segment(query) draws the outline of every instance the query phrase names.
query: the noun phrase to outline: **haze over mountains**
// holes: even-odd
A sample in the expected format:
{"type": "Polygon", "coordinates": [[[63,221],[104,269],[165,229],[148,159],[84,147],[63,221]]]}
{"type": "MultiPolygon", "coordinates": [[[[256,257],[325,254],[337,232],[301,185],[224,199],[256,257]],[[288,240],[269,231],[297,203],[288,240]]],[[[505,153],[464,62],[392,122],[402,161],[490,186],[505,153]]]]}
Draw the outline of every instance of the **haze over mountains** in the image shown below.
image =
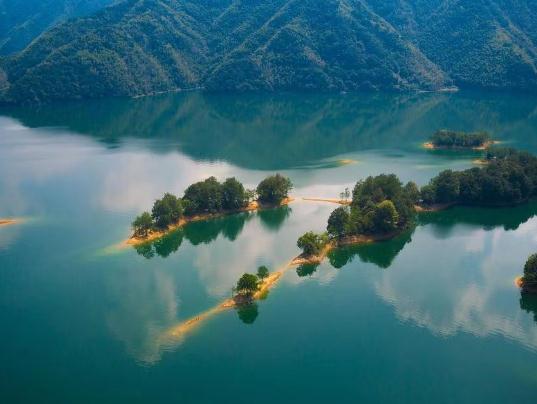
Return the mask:
{"type": "MultiPolygon", "coordinates": [[[[85,17],[77,18],[58,25],[38,37],[25,49],[0,61],[0,77],[1,99],[5,102],[20,103],[61,99],[94,98],[109,96],[131,96],[183,89],[203,88],[212,91],[286,90],[323,91],[384,90],[392,91],[435,90],[450,87],[529,91],[537,91],[537,8],[530,0],[169,0],[125,0],[85,17]]],[[[94,0],[86,7],[103,7],[113,1],[94,0]]],[[[85,2],[50,0],[50,3],[74,4],[85,2]]],[[[74,15],[87,14],[80,7],[74,15]]]]}

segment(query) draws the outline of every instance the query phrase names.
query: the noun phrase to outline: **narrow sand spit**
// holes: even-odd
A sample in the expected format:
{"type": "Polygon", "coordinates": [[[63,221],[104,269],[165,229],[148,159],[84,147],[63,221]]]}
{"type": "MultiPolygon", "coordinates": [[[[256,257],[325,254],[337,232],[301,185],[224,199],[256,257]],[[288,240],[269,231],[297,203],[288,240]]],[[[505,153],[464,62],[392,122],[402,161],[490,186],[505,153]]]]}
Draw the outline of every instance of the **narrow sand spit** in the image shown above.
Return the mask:
{"type": "MultiPolygon", "coordinates": [[[[213,316],[226,310],[242,306],[238,303],[233,298],[229,298],[217,305],[201,313],[167,329],[160,337],[163,341],[173,342],[175,340],[180,341],[184,335],[198,326],[203,322],[207,320],[213,316]]],[[[259,300],[271,289],[277,285],[286,271],[293,267],[292,262],[289,262],[278,270],[270,274],[266,279],[262,281],[259,289],[253,296],[253,300],[259,300]]]]}
{"type": "Polygon", "coordinates": [[[14,219],[4,218],[0,218],[0,226],[7,226],[11,225],[20,224],[22,221],[22,219],[14,219]]]}
{"type": "Polygon", "coordinates": [[[333,203],[343,205],[351,205],[351,201],[333,198],[308,198],[304,197],[301,199],[305,201],[318,202],[322,202],[333,203]]]}

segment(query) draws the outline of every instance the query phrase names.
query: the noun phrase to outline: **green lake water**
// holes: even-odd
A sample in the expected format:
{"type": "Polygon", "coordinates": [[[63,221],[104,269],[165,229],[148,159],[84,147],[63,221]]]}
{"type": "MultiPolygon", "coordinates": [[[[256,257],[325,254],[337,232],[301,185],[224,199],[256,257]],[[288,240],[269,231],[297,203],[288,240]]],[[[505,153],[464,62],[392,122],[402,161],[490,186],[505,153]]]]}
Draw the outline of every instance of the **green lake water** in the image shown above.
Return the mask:
{"type": "Polygon", "coordinates": [[[486,130],[505,144],[537,153],[537,97],[475,93],[402,95],[379,94],[303,95],[207,95],[192,93],[128,100],[111,100],[0,110],[0,217],[23,217],[22,224],[0,228],[0,403],[221,403],[264,402],[535,403],[537,392],[537,297],[522,296],[513,283],[529,254],[537,251],[537,203],[502,209],[459,208],[420,216],[416,228],[390,241],[335,251],[322,265],[289,270],[267,298],[246,309],[221,312],[179,338],[165,338],[167,330],[227,299],[239,275],[266,264],[273,271],[298,254],[296,239],[307,230],[322,231],[334,205],[299,200],[285,208],[194,223],[156,243],[139,249],[114,247],[129,235],[129,222],[166,191],[181,195],[188,184],[213,175],[220,179],[233,176],[252,188],[264,177],[277,171],[292,178],[295,197],[333,197],[365,176],[394,172],[404,181],[413,180],[422,185],[442,169],[467,169],[480,154],[426,151],[419,146],[437,129],[486,130]]]}

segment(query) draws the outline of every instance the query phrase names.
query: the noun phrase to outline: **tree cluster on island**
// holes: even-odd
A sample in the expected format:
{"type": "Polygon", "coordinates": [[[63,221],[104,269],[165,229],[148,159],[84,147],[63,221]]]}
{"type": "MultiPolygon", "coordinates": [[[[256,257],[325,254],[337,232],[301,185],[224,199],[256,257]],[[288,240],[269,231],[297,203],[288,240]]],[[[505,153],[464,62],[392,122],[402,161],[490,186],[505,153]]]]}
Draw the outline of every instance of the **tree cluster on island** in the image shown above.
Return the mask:
{"type": "Polygon", "coordinates": [[[326,233],[318,234],[311,232],[306,233],[298,239],[297,246],[302,249],[304,256],[317,256],[328,243],[333,241],[336,245],[357,236],[368,236],[372,237],[383,236],[400,231],[410,225],[413,221],[415,213],[414,205],[418,202],[420,193],[416,183],[410,182],[404,186],[395,174],[383,174],[375,177],[371,176],[356,184],[352,193],[352,201],[350,206],[343,206],[336,209],[332,212],[328,220],[326,233]]]}
{"type": "Polygon", "coordinates": [[[256,199],[259,204],[274,206],[281,204],[292,188],[292,184],[289,178],[278,174],[268,177],[261,181],[255,190],[247,190],[236,178],[228,178],[221,184],[214,176],[193,184],[186,189],[182,198],[180,198],[167,192],[162,198],[155,201],[151,212],[144,212],[131,223],[135,237],[146,238],[153,230],[166,230],[170,226],[179,222],[183,217],[188,218],[193,216],[231,212],[237,212],[245,209],[252,200],[256,199]]]}
{"type": "Polygon", "coordinates": [[[413,223],[417,204],[426,207],[437,205],[445,205],[498,206],[519,204],[537,196],[537,158],[529,153],[506,148],[493,148],[486,153],[487,165],[460,171],[446,170],[440,173],[420,189],[413,181],[403,185],[395,174],[370,177],[357,183],[352,194],[352,203],[348,206],[339,207],[332,212],[328,220],[327,232],[323,234],[308,232],[299,238],[297,246],[303,250],[303,255],[311,257],[319,254],[327,243],[332,241],[335,245],[342,244],[360,236],[377,238],[398,234],[413,223]]]}
{"type": "Polygon", "coordinates": [[[455,131],[443,129],[435,132],[431,138],[431,142],[434,147],[445,148],[475,148],[484,146],[491,141],[490,135],[486,132],[467,132],[455,131]]]}
{"type": "Polygon", "coordinates": [[[537,196],[537,158],[529,153],[506,148],[494,148],[487,152],[486,157],[488,164],[483,167],[476,167],[461,171],[444,170],[440,173],[421,189],[421,201],[424,205],[445,204],[455,204],[485,206],[492,206],[516,204],[524,202],[533,197],[537,196]]]}

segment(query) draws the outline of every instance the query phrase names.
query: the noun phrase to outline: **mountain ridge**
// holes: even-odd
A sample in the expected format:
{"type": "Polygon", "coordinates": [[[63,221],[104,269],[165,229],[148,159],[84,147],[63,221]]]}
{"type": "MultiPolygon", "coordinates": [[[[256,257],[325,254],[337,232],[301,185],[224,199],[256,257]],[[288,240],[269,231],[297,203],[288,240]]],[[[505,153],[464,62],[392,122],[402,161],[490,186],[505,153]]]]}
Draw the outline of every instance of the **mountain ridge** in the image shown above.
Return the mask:
{"type": "Polygon", "coordinates": [[[96,98],[111,96],[134,96],[170,91],[200,88],[210,91],[349,91],[372,90],[396,91],[435,90],[453,86],[502,90],[535,90],[537,86],[537,12],[530,9],[530,0],[476,0],[470,4],[457,0],[300,0],[126,0],[88,16],[68,21],[47,31],[21,52],[0,61],[0,81],[1,101],[9,103],[39,102],[63,99],[96,98]]]}

